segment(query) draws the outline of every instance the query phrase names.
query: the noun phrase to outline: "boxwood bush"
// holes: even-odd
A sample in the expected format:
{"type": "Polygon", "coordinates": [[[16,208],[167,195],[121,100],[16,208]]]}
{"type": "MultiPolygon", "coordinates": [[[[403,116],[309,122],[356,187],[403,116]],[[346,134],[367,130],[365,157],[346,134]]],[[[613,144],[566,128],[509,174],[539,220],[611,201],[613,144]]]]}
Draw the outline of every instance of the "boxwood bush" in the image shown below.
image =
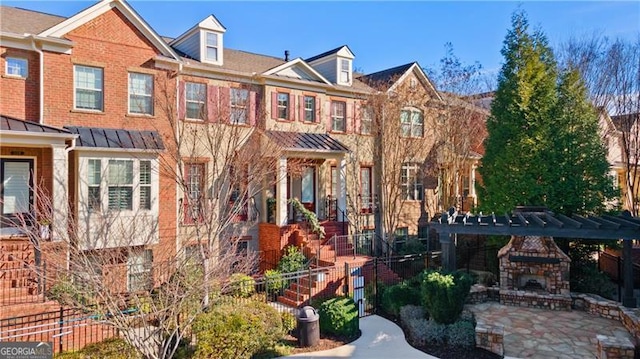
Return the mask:
{"type": "Polygon", "coordinates": [[[422,293],[423,303],[430,317],[438,323],[447,324],[454,323],[459,317],[462,311],[472,283],[472,279],[467,274],[460,272],[445,274],[435,271],[426,272],[422,283],[422,293]]]}
{"type": "Polygon", "coordinates": [[[381,303],[382,309],[387,313],[398,317],[401,308],[407,305],[421,305],[420,287],[420,283],[416,283],[405,281],[389,287],[384,292],[382,296],[381,303]]]}
{"type": "Polygon", "coordinates": [[[469,321],[465,320],[460,320],[456,322],[447,326],[447,330],[446,333],[447,337],[447,341],[449,345],[466,349],[470,349],[475,347],[475,329],[473,323],[469,321]]]}
{"type": "Polygon", "coordinates": [[[230,287],[230,294],[237,297],[241,297],[245,298],[250,296],[255,293],[255,281],[252,277],[242,273],[236,273],[231,275],[230,280],[229,289],[230,287]]]}
{"type": "Polygon", "coordinates": [[[340,297],[327,300],[322,303],[318,309],[320,317],[319,319],[320,329],[321,333],[329,333],[342,336],[353,337],[357,335],[359,328],[359,314],[356,306],[352,299],[347,297],[340,297]]]}
{"type": "Polygon", "coordinates": [[[270,350],[284,334],[281,315],[274,308],[263,302],[249,301],[240,305],[231,303],[216,305],[196,319],[193,325],[193,332],[196,337],[196,345],[194,358],[250,358],[257,354],[270,350]]]}

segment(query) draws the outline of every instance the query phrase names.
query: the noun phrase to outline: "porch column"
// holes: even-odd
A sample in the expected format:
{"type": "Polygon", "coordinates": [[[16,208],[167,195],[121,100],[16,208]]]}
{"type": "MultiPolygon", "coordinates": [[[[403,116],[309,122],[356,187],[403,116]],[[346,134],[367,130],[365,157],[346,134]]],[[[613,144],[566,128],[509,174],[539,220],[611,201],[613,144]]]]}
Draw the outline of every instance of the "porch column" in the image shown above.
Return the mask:
{"type": "Polygon", "coordinates": [[[287,157],[281,157],[278,161],[278,165],[276,191],[276,224],[280,226],[286,225],[288,221],[288,216],[287,209],[288,211],[287,194],[287,157]]]}
{"type": "Polygon", "coordinates": [[[51,199],[52,212],[51,237],[51,241],[66,241],[68,238],[69,203],[68,190],[68,176],[69,172],[68,163],[68,155],[65,145],[51,145],[52,149],[52,171],[53,179],[51,199]]]}
{"type": "Polygon", "coordinates": [[[477,205],[477,198],[475,186],[476,179],[475,178],[476,171],[477,167],[476,164],[472,164],[471,166],[469,180],[469,196],[473,198],[472,206],[474,209],[477,205]]]}
{"type": "Polygon", "coordinates": [[[337,214],[337,219],[342,222],[347,221],[346,214],[346,161],[344,155],[340,160],[338,166],[338,177],[337,182],[338,192],[337,201],[337,206],[339,210],[337,214]]]}

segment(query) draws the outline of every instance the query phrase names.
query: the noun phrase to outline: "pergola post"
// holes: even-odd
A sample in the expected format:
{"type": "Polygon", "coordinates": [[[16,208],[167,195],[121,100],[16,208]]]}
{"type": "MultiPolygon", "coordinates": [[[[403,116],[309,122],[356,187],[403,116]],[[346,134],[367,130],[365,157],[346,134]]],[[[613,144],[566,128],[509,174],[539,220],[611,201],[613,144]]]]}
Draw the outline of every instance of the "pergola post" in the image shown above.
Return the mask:
{"type": "Polygon", "coordinates": [[[623,240],[623,282],[624,290],[622,299],[622,303],[624,307],[631,308],[636,308],[637,304],[637,300],[634,296],[633,266],[632,253],[632,240],[623,240]]]}
{"type": "MultiPolygon", "coordinates": [[[[456,270],[456,258],[455,245],[453,244],[452,237],[451,233],[446,229],[439,233],[439,240],[441,245],[442,251],[442,265],[445,271],[452,272],[456,270]]],[[[446,213],[443,213],[442,218],[444,222],[448,221],[448,217],[446,213]]]]}

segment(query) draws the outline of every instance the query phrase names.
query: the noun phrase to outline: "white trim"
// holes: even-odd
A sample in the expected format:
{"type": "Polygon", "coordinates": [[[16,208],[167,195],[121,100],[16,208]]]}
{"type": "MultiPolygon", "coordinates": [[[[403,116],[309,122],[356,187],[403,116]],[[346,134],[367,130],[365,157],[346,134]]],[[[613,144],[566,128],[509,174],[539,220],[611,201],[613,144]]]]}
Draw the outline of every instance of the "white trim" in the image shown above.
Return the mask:
{"type": "Polygon", "coordinates": [[[205,29],[201,29],[200,44],[200,61],[207,64],[219,65],[222,66],[224,61],[223,52],[224,47],[223,44],[223,33],[218,31],[205,29]],[[207,50],[209,47],[207,44],[207,36],[210,34],[214,34],[216,37],[216,48],[215,46],[217,52],[215,60],[210,60],[207,56],[207,50]]]}
{"type": "Polygon", "coordinates": [[[417,62],[414,62],[410,68],[397,80],[395,82],[388,90],[388,92],[394,91],[397,86],[405,80],[409,73],[414,72],[417,76],[421,80],[428,85],[428,87],[433,93],[438,100],[443,101],[443,99],[440,94],[435,87],[428,77],[424,72],[417,62]]]}
{"type": "Polygon", "coordinates": [[[22,131],[8,131],[2,130],[0,133],[1,142],[2,146],[17,145],[24,145],[27,147],[35,147],[48,146],[52,144],[65,144],[65,140],[73,140],[79,137],[75,134],[53,133],[38,133],[22,131]]]}
{"type": "Polygon", "coordinates": [[[155,78],[154,74],[144,73],[145,72],[127,71],[127,114],[131,115],[142,116],[155,116],[155,78]],[[148,96],[146,93],[141,95],[135,94],[141,96],[149,97],[151,101],[151,113],[141,112],[131,112],[131,98],[132,94],[131,89],[131,75],[134,74],[151,77],[151,92],[148,96]]]}
{"type": "Polygon", "coordinates": [[[179,56],[162,39],[124,0],[103,0],[56,25],[42,32],[38,35],[44,37],[62,37],[71,31],[104,14],[114,8],[117,8],[145,37],[159,50],[165,55],[179,60],[179,56]]]}
{"type": "Polygon", "coordinates": [[[197,24],[186,31],[177,37],[168,44],[171,46],[175,46],[185,40],[189,38],[198,31],[203,30],[209,30],[215,32],[222,33],[226,32],[226,28],[222,24],[214,15],[210,15],[204,19],[197,24]]]}
{"type": "Polygon", "coordinates": [[[71,50],[74,44],[70,41],[65,39],[49,38],[26,34],[17,34],[6,32],[0,32],[0,45],[4,47],[31,51],[34,49],[32,45],[33,41],[40,43],[43,50],[60,53],[71,54],[71,50]]]}
{"type": "Polygon", "coordinates": [[[5,61],[5,75],[9,77],[16,78],[20,78],[24,79],[28,78],[29,74],[29,62],[27,58],[19,56],[6,56],[5,61]],[[9,71],[9,61],[10,59],[23,61],[25,66],[24,68],[25,72],[24,76],[21,75],[23,74],[10,74],[9,71]]]}
{"type": "MultiPolygon", "coordinates": [[[[75,110],[91,112],[100,113],[105,113],[105,94],[104,71],[103,67],[94,66],[78,63],[72,65],[73,71],[72,83],[73,89],[73,109],[75,110]],[[76,95],[78,89],[76,85],[76,69],[78,66],[87,68],[96,69],[100,69],[101,73],[101,85],[100,92],[102,96],[101,99],[101,106],[99,109],[85,108],[81,108],[77,107],[77,100],[76,95]]],[[[97,91],[94,89],[88,89],[90,90],[97,91]]]]}
{"type": "Polygon", "coordinates": [[[331,85],[331,82],[329,81],[301,58],[300,57],[270,69],[262,73],[264,75],[275,75],[282,70],[296,66],[300,66],[305,70],[310,72],[320,80],[326,84],[331,85]]]}

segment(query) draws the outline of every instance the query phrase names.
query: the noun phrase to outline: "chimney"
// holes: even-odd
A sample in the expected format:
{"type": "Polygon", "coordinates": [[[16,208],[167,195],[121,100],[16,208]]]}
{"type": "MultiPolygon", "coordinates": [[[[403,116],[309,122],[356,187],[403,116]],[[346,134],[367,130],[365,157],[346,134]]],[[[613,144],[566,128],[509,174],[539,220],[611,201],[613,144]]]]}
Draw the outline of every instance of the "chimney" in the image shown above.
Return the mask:
{"type": "Polygon", "coordinates": [[[289,61],[289,50],[285,50],[284,53],[284,59],[285,61],[289,61]]]}

